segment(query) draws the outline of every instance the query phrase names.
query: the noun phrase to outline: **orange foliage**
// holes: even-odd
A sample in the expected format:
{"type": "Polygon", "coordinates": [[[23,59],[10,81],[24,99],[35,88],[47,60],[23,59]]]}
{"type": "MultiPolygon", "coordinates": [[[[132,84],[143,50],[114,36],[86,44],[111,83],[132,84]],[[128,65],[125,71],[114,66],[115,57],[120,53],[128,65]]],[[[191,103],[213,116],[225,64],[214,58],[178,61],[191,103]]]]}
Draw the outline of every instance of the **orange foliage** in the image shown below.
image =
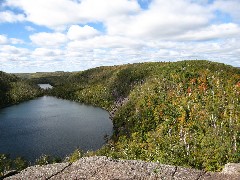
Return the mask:
{"type": "Polygon", "coordinates": [[[148,107],[152,106],[151,105],[151,102],[150,101],[147,103],[148,107]]]}
{"type": "Polygon", "coordinates": [[[203,92],[205,92],[207,89],[207,84],[203,82],[204,83],[200,83],[202,84],[198,86],[199,90],[203,92]]]}
{"type": "Polygon", "coordinates": [[[192,93],[192,89],[189,87],[188,86],[187,93],[190,95],[192,93]]]}
{"type": "Polygon", "coordinates": [[[240,89],[240,80],[236,85],[236,87],[239,87],[240,89]]]}
{"type": "Polygon", "coordinates": [[[198,79],[194,78],[190,80],[190,82],[191,84],[195,84],[197,80],[198,79]]]}

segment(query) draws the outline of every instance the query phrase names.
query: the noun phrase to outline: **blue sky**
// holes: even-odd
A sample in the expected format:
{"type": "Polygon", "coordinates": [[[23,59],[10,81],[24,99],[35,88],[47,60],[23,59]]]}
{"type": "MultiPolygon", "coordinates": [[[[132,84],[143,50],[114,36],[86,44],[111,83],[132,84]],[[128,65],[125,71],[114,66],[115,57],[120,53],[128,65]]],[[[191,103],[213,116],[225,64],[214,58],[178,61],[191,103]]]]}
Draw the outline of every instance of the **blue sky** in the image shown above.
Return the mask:
{"type": "Polygon", "coordinates": [[[240,67],[240,0],[234,0],[123,0],[12,0],[0,0],[0,70],[7,72],[11,72],[68,71],[78,71],[99,66],[105,66],[139,62],[158,61],[175,61],[189,59],[205,59],[240,67]]]}

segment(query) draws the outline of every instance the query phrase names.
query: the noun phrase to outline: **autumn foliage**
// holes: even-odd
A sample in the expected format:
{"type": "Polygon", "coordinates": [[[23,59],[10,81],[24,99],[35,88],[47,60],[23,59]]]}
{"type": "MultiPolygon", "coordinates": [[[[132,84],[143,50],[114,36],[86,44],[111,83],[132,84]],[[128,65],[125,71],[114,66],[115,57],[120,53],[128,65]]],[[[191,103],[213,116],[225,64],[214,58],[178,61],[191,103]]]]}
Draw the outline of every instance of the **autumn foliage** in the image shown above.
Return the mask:
{"type": "Polygon", "coordinates": [[[157,161],[161,163],[192,167],[212,171],[219,171],[227,162],[240,162],[240,69],[219,63],[204,61],[183,61],[179,62],[168,62],[142,63],[108,67],[100,67],[77,73],[71,73],[63,78],[47,78],[56,86],[47,94],[59,97],[98,106],[104,108],[113,114],[114,134],[105,146],[96,152],[97,155],[107,155],[115,158],[132,159],[139,159],[149,161],[157,161]]]}

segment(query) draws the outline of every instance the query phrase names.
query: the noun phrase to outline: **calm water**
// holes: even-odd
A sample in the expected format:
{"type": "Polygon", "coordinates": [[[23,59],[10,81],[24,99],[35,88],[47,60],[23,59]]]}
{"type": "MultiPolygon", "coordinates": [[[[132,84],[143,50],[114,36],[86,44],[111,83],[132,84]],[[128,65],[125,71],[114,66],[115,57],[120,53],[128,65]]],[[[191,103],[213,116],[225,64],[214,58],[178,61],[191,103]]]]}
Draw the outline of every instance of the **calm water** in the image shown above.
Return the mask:
{"type": "Polygon", "coordinates": [[[109,116],[108,112],[100,108],[84,105],[78,103],[60,99],[53,97],[44,96],[33,100],[9,107],[0,110],[0,153],[6,153],[11,154],[11,157],[22,156],[31,161],[33,161],[42,154],[46,154],[63,157],[74,151],[78,147],[83,150],[97,150],[105,143],[104,138],[105,135],[112,135],[113,126],[109,116]]]}
{"type": "Polygon", "coordinates": [[[52,89],[50,88],[54,87],[49,84],[38,84],[38,86],[39,86],[43,89],[52,89]]]}

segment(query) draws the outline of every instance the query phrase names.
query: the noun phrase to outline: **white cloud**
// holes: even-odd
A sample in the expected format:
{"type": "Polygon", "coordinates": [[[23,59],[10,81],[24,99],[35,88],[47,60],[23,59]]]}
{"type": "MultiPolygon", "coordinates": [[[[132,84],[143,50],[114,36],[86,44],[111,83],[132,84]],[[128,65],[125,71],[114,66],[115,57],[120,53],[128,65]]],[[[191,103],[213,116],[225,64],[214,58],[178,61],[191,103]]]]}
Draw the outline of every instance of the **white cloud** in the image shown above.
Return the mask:
{"type": "Polygon", "coordinates": [[[95,21],[97,20],[100,21],[105,21],[106,19],[118,16],[131,14],[136,13],[140,11],[140,7],[137,2],[136,0],[106,0],[102,1],[96,0],[82,0],[80,6],[79,6],[82,13],[87,19],[95,21]]]}
{"type": "Polygon", "coordinates": [[[0,35],[0,45],[3,44],[5,45],[10,44],[22,44],[25,42],[23,40],[15,38],[10,38],[10,39],[5,35],[0,35]]]}
{"type": "Polygon", "coordinates": [[[63,55],[62,51],[59,49],[54,49],[40,48],[36,48],[32,53],[33,56],[38,57],[53,57],[63,55]]]}
{"type": "Polygon", "coordinates": [[[50,33],[40,32],[42,33],[37,33],[30,36],[31,41],[35,44],[39,46],[60,46],[67,42],[67,38],[65,34],[59,33],[50,33]]]}
{"type": "Polygon", "coordinates": [[[14,38],[10,38],[10,43],[13,44],[24,44],[24,41],[20,39],[14,38]]]}
{"type": "Polygon", "coordinates": [[[43,0],[39,1],[33,0],[9,0],[4,4],[7,6],[21,8],[27,16],[26,19],[29,21],[38,25],[43,25],[52,28],[57,28],[71,24],[76,24],[89,22],[104,21],[106,18],[128,13],[132,13],[137,11],[140,9],[137,1],[133,0],[106,0],[102,1],[96,0],[83,0],[79,1],[67,0],[43,0]]]}
{"type": "MultiPolygon", "coordinates": [[[[33,0],[6,0],[5,4],[13,10],[15,6],[27,15],[18,15],[24,19],[17,19],[14,13],[7,11],[16,18],[9,18],[8,22],[14,22],[26,20],[32,22],[34,29],[30,26],[23,25],[27,31],[36,33],[29,36],[32,43],[24,45],[34,45],[35,49],[33,50],[15,47],[13,44],[18,44],[18,46],[26,42],[4,35],[0,35],[0,55],[0,62],[9,65],[10,71],[14,71],[11,68],[17,69],[16,61],[19,62],[19,68],[28,70],[31,68],[39,70],[81,70],[97,66],[150,61],[173,61],[185,59],[206,59],[218,61],[237,66],[240,66],[240,41],[239,36],[240,32],[239,15],[240,1],[236,0],[216,0],[210,4],[208,0],[152,0],[146,10],[140,8],[136,0],[43,0],[39,1],[33,0]],[[231,22],[223,20],[215,22],[222,17],[215,17],[218,13],[215,12],[220,10],[219,15],[226,13],[235,19],[231,22]],[[42,25],[55,30],[51,33],[39,32],[38,27],[34,25],[42,25]],[[104,32],[101,31],[96,24],[101,24],[104,28],[104,32]]],[[[5,21],[8,19],[4,16],[5,21]]]]}
{"type": "Polygon", "coordinates": [[[238,0],[216,0],[213,5],[213,7],[212,5],[213,10],[219,10],[225,13],[228,13],[235,21],[240,22],[240,1],[238,0]]]}
{"type": "Polygon", "coordinates": [[[139,48],[145,44],[145,42],[144,41],[130,38],[121,36],[114,36],[102,35],[104,36],[99,36],[84,40],[78,41],[73,41],[68,43],[67,47],[70,48],[77,49],[81,48],[86,49],[105,48],[123,48],[121,47],[130,48],[139,48]]]}
{"type": "Polygon", "coordinates": [[[10,70],[14,67],[19,68],[23,66],[27,66],[26,60],[27,62],[29,58],[29,53],[30,53],[28,49],[24,48],[18,48],[14,46],[10,45],[0,45],[0,70],[6,71],[7,69],[8,71],[10,70]]]}
{"type": "Polygon", "coordinates": [[[76,14],[79,14],[78,9],[78,4],[72,1],[68,0],[43,0],[39,1],[33,0],[8,0],[6,3],[7,6],[15,7],[20,8],[24,11],[27,16],[27,20],[38,25],[43,25],[49,27],[61,26],[70,23],[72,23],[78,19],[78,15],[76,14]]]}
{"type": "Polygon", "coordinates": [[[31,32],[37,30],[33,28],[34,27],[29,26],[25,26],[25,28],[26,30],[31,32]]]}
{"type": "Polygon", "coordinates": [[[72,25],[69,29],[67,33],[67,35],[70,40],[77,40],[84,39],[96,36],[100,34],[101,33],[92,27],[87,25],[86,25],[82,27],[77,25],[72,25]]]}
{"type": "Polygon", "coordinates": [[[11,23],[20,21],[24,21],[25,20],[25,16],[22,14],[14,14],[13,12],[9,11],[2,11],[4,12],[0,12],[0,23],[4,23],[7,22],[11,23]]]}
{"type": "Polygon", "coordinates": [[[3,45],[2,47],[1,45],[0,52],[12,55],[18,55],[20,56],[29,55],[29,51],[30,52],[28,49],[24,48],[20,48],[10,45],[3,45]]]}
{"type": "Polygon", "coordinates": [[[8,41],[7,37],[4,35],[0,35],[0,44],[6,44],[8,41]]]}
{"type": "Polygon", "coordinates": [[[167,0],[154,0],[150,5],[148,10],[142,12],[135,15],[129,16],[123,16],[116,18],[108,20],[106,24],[107,29],[110,34],[115,35],[125,35],[135,37],[150,39],[156,39],[154,38],[165,39],[178,35],[188,30],[191,30],[206,26],[209,22],[212,17],[212,12],[207,8],[198,4],[193,4],[188,1],[184,0],[167,0]]]}
{"type": "Polygon", "coordinates": [[[59,66],[60,64],[64,59],[64,53],[61,49],[51,48],[36,48],[36,49],[32,51],[30,56],[34,61],[36,65],[44,67],[52,66],[51,68],[55,69],[54,68],[54,66],[56,69],[60,67],[58,67],[55,67],[56,64],[59,66]]]}
{"type": "Polygon", "coordinates": [[[190,40],[207,40],[220,39],[224,39],[234,37],[239,37],[240,32],[240,28],[239,25],[232,23],[225,23],[227,24],[212,25],[208,27],[201,29],[200,29],[193,31],[188,31],[188,32],[177,37],[176,39],[181,40],[185,40],[183,41],[190,40]]]}

